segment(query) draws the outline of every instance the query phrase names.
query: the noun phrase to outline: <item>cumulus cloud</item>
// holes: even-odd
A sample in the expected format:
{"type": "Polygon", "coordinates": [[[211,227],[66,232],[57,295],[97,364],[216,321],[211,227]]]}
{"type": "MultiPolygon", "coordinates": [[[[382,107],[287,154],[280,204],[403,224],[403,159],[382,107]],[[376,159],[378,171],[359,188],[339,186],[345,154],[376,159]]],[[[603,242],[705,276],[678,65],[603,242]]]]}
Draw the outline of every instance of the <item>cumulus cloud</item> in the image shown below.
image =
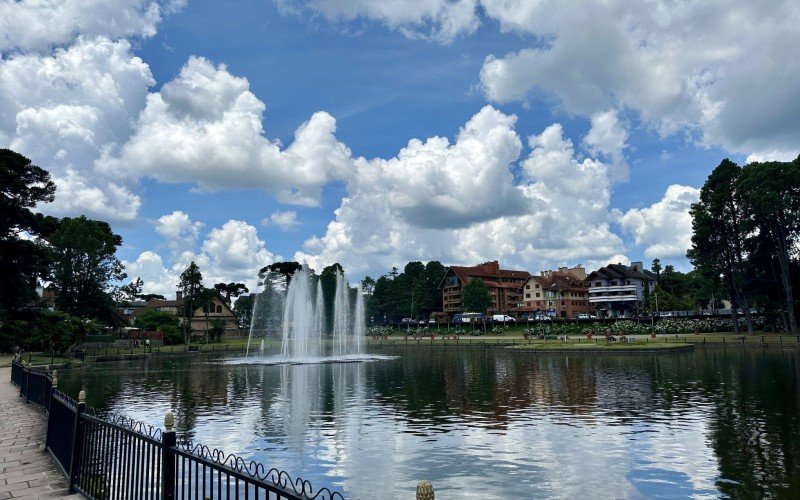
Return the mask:
{"type": "Polygon", "coordinates": [[[215,66],[202,57],[191,57],[175,80],[165,84],[160,91],[147,96],[147,103],[138,120],[134,134],[118,153],[106,155],[99,163],[101,170],[110,174],[132,177],[149,176],[163,182],[194,182],[203,189],[250,188],[272,191],[282,202],[313,206],[318,204],[322,188],[330,180],[343,178],[350,170],[350,150],[335,139],[336,121],[329,113],[318,112],[298,128],[293,143],[285,148],[263,136],[262,121],[265,105],[250,91],[247,79],[231,75],[224,65],[215,66]]]}
{"type": "MultiPolygon", "coordinates": [[[[471,195],[476,189],[494,189],[496,204],[508,202],[501,197],[519,196],[520,207],[514,200],[514,210],[482,218],[485,209],[480,201],[469,207],[472,215],[459,224],[431,224],[431,218],[451,222],[450,205],[427,205],[426,220],[409,215],[390,193],[398,186],[382,181],[386,172],[393,172],[405,153],[391,160],[359,161],[359,179],[348,184],[348,192],[324,236],[309,238],[295,258],[317,269],[337,261],[359,273],[383,269],[411,260],[436,259],[451,263],[468,264],[498,258],[505,264],[531,269],[606,258],[622,251],[622,241],[611,229],[610,195],[612,183],[607,165],[598,159],[579,159],[572,142],[564,138],[562,127],[556,124],[529,138],[530,155],[520,163],[523,183],[516,185],[510,175],[503,174],[521,153],[521,144],[513,129],[513,119],[488,106],[474,116],[461,131],[454,145],[435,139],[439,148],[456,148],[472,127],[484,133],[466,135],[472,143],[468,151],[503,151],[503,155],[482,154],[478,157],[497,158],[496,162],[478,161],[460,183],[436,185],[424,194],[432,201],[447,192],[454,198],[471,195]],[[475,178],[487,180],[479,183],[467,182],[475,178]]],[[[461,162],[450,162],[450,155],[439,154],[427,158],[423,165],[433,173],[429,178],[458,176],[463,167],[461,162]]],[[[417,189],[430,188],[426,183],[418,183],[417,189]]]]}
{"type": "Polygon", "coordinates": [[[154,226],[157,233],[164,237],[168,246],[172,251],[174,255],[179,255],[187,251],[191,251],[194,247],[204,224],[198,221],[194,222],[190,219],[189,215],[182,211],[175,211],[170,214],[162,216],[154,222],[154,226]]]}
{"type": "Polygon", "coordinates": [[[649,258],[665,258],[672,257],[683,258],[691,245],[692,221],[689,211],[691,205],[699,200],[700,190],[692,187],[674,184],[669,186],[661,200],[648,207],[628,210],[621,218],[621,227],[632,234],[637,245],[645,246],[645,256],[649,258]]]}
{"type": "Polygon", "coordinates": [[[337,0],[273,0],[284,12],[303,15],[308,12],[321,15],[329,21],[335,22],[359,19],[381,22],[411,38],[427,38],[449,43],[460,35],[475,33],[480,23],[476,14],[477,0],[386,0],[377,2],[370,0],[341,1],[337,0]]]}
{"type": "Polygon", "coordinates": [[[69,48],[56,50],[52,55],[17,54],[0,61],[0,145],[21,152],[49,170],[58,188],[55,203],[41,207],[44,211],[58,215],[74,215],[78,213],[113,220],[129,220],[135,217],[141,202],[126,183],[112,176],[104,175],[93,168],[94,160],[114,144],[125,141],[131,132],[132,122],[144,105],[148,87],[154,84],[149,67],[139,58],[132,55],[130,44],[125,40],[115,41],[100,37],[91,39],[81,37],[69,48]]]}
{"type": "Polygon", "coordinates": [[[295,229],[301,224],[297,219],[297,213],[294,211],[277,211],[272,213],[269,217],[262,220],[262,225],[266,227],[271,226],[275,226],[284,231],[290,231],[295,229]]]}
{"type": "Polygon", "coordinates": [[[154,1],[150,0],[118,0],[111,2],[104,0],[64,0],[58,1],[36,0],[3,0],[0,4],[0,53],[13,50],[24,51],[43,51],[52,47],[70,43],[79,35],[91,37],[102,36],[113,38],[134,36],[149,37],[154,35],[158,24],[164,15],[173,12],[185,6],[185,0],[154,1]]]}
{"type": "Polygon", "coordinates": [[[611,106],[636,110],[642,119],[666,135],[681,130],[697,130],[704,145],[719,145],[731,151],[750,153],[792,147],[800,133],[800,123],[794,118],[800,110],[800,65],[791,48],[800,44],[800,32],[796,29],[800,16],[800,5],[790,0],[777,0],[758,3],[717,1],[671,2],[659,0],[633,3],[620,0],[584,2],[579,10],[553,0],[531,2],[523,0],[481,0],[487,16],[500,21],[501,29],[534,35],[545,43],[500,57],[488,57],[480,74],[486,96],[497,102],[525,99],[534,88],[556,95],[568,111],[589,116],[611,106]]]}
{"type": "Polygon", "coordinates": [[[124,262],[127,274],[131,277],[141,277],[144,282],[144,293],[158,293],[168,296],[173,296],[182,272],[193,260],[198,266],[203,276],[204,285],[210,287],[219,282],[243,282],[252,290],[256,289],[258,271],[264,266],[282,258],[267,250],[266,243],[259,237],[255,227],[243,221],[237,220],[229,220],[219,227],[213,228],[202,238],[202,242],[198,246],[201,223],[192,222],[188,215],[182,212],[176,211],[159,219],[156,223],[157,232],[163,236],[172,250],[169,264],[157,253],[150,251],[142,252],[134,262],[124,262]],[[177,246],[175,240],[180,240],[177,246]],[[181,251],[175,252],[178,247],[181,251]]]}

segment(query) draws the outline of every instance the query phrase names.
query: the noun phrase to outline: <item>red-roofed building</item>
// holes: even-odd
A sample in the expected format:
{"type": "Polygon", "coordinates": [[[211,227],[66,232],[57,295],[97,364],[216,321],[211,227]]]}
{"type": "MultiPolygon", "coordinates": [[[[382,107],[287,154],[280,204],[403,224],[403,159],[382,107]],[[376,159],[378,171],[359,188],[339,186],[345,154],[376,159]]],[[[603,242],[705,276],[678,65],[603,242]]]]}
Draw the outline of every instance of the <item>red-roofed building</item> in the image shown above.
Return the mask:
{"type": "Polygon", "coordinates": [[[500,269],[498,261],[491,261],[479,265],[470,267],[454,266],[449,267],[439,287],[442,291],[444,312],[450,314],[464,312],[463,299],[463,287],[472,279],[479,278],[485,282],[494,301],[493,307],[487,311],[471,311],[475,312],[484,312],[489,314],[514,312],[521,302],[521,288],[531,275],[526,271],[500,269]]]}
{"type": "Polygon", "coordinates": [[[589,288],[584,268],[580,266],[573,268],[560,267],[557,271],[542,271],[539,276],[532,276],[525,284],[523,288],[523,306],[520,311],[545,315],[562,318],[574,318],[583,313],[594,313],[594,306],[590,304],[588,293],[589,288]]]}

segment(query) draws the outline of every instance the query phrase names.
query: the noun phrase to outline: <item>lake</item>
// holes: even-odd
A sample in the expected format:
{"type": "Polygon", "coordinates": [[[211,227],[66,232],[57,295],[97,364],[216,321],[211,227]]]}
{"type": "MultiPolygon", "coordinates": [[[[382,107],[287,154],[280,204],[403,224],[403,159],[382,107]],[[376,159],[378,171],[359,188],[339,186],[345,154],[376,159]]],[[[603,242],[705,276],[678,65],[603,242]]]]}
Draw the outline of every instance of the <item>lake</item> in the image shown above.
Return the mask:
{"type": "Polygon", "coordinates": [[[438,498],[637,498],[800,497],[800,399],[798,395],[798,350],[696,348],[695,352],[675,354],[587,354],[525,353],[490,347],[414,347],[380,350],[397,358],[377,362],[281,366],[235,364],[234,358],[202,355],[92,364],[86,368],[59,372],[59,388],[74,397],[85,386],[88,404],[161,427],[166,410],[175,411],[178,437],[195,440],[310,480],[315,487],[328,486],[342,491],[347,498],[413,498],[418,480],[431,480],[438,498]]]}

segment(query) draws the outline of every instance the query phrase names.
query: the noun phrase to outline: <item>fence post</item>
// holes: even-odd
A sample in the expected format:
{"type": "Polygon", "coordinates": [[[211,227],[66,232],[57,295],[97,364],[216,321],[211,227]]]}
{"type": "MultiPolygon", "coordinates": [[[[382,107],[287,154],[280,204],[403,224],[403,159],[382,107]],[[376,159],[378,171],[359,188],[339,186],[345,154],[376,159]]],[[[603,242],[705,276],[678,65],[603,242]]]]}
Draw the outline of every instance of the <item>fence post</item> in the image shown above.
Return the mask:
{"type": "MultiPolygon", "coordinates": [[[[49,410],[49,404],[48,402],[47,428],[45,432],[45,437],[46,441],[44,450],[49,450],[49,438],[50,434],[49,429],[50,423],[51,425],[52,414],[49,410]]],[[[52,383],[49,397],[49,401],[52,401],[53,396],[57,390],[58,380],[57,375],[57,371],[54,369],[53,374],[52,383]]]]}
{"type": "Polygon", "coordinates": [[[418,483],[416,491],[416,500],[435,500],[435,495],[433,487],[430,481],[424,480],[418,483]]]}
{"type": "Polygon", "coordinates": [[[165,430],[162,434],[162,469],[161,474],[162,480],[161,491],[162,493],[161,498],[165,500],[173,500],[175,493],[175,455],[173,449],[176,443],[176,434],[173,429],[174,423],[174,414],[170,411],[166,413],[164,420],[164,426],[165,430]]]}
{"type": "Polygon", "coordinates": [[[79,469],[82,453],[84,427],[84,423],[81,417],[85,410],[86,402],[86,394],[85,390],[81,390],[78,397],[77,410],[75,417],[73,436],[72,456],[70,464],[69,485],[69,493],[76,493],[75,487],[78,483],[79,469]]]}

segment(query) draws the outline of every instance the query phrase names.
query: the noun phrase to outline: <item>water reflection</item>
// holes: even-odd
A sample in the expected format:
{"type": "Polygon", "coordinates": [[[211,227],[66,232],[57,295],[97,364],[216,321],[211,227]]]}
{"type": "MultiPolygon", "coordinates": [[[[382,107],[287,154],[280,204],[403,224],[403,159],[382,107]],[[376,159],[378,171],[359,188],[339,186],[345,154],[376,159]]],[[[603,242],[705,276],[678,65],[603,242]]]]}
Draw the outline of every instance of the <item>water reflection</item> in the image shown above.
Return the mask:
{"type": "Polygon", "coordinates": [[[528,497],[759,497],[800,495],[800,443],[797,352],[789,351],[702,350],[678,355],[608,356],[515,353],[500,349],[415,347],[384,352],[401,356],[397,360],[373,363],[280,366],[232,365],[204,357],[154,359],[138,362],[97,365],[90,370],[60,374],[61,387],[73,394],[85,383],[90,403],[158,425],[168,408],[177,411],[179,434],[301,475],[316,484],[336,486],[359,498],[412,497],[416,481],[432,479],[440,498],[480,498],[520,495],[528,497]]]}

